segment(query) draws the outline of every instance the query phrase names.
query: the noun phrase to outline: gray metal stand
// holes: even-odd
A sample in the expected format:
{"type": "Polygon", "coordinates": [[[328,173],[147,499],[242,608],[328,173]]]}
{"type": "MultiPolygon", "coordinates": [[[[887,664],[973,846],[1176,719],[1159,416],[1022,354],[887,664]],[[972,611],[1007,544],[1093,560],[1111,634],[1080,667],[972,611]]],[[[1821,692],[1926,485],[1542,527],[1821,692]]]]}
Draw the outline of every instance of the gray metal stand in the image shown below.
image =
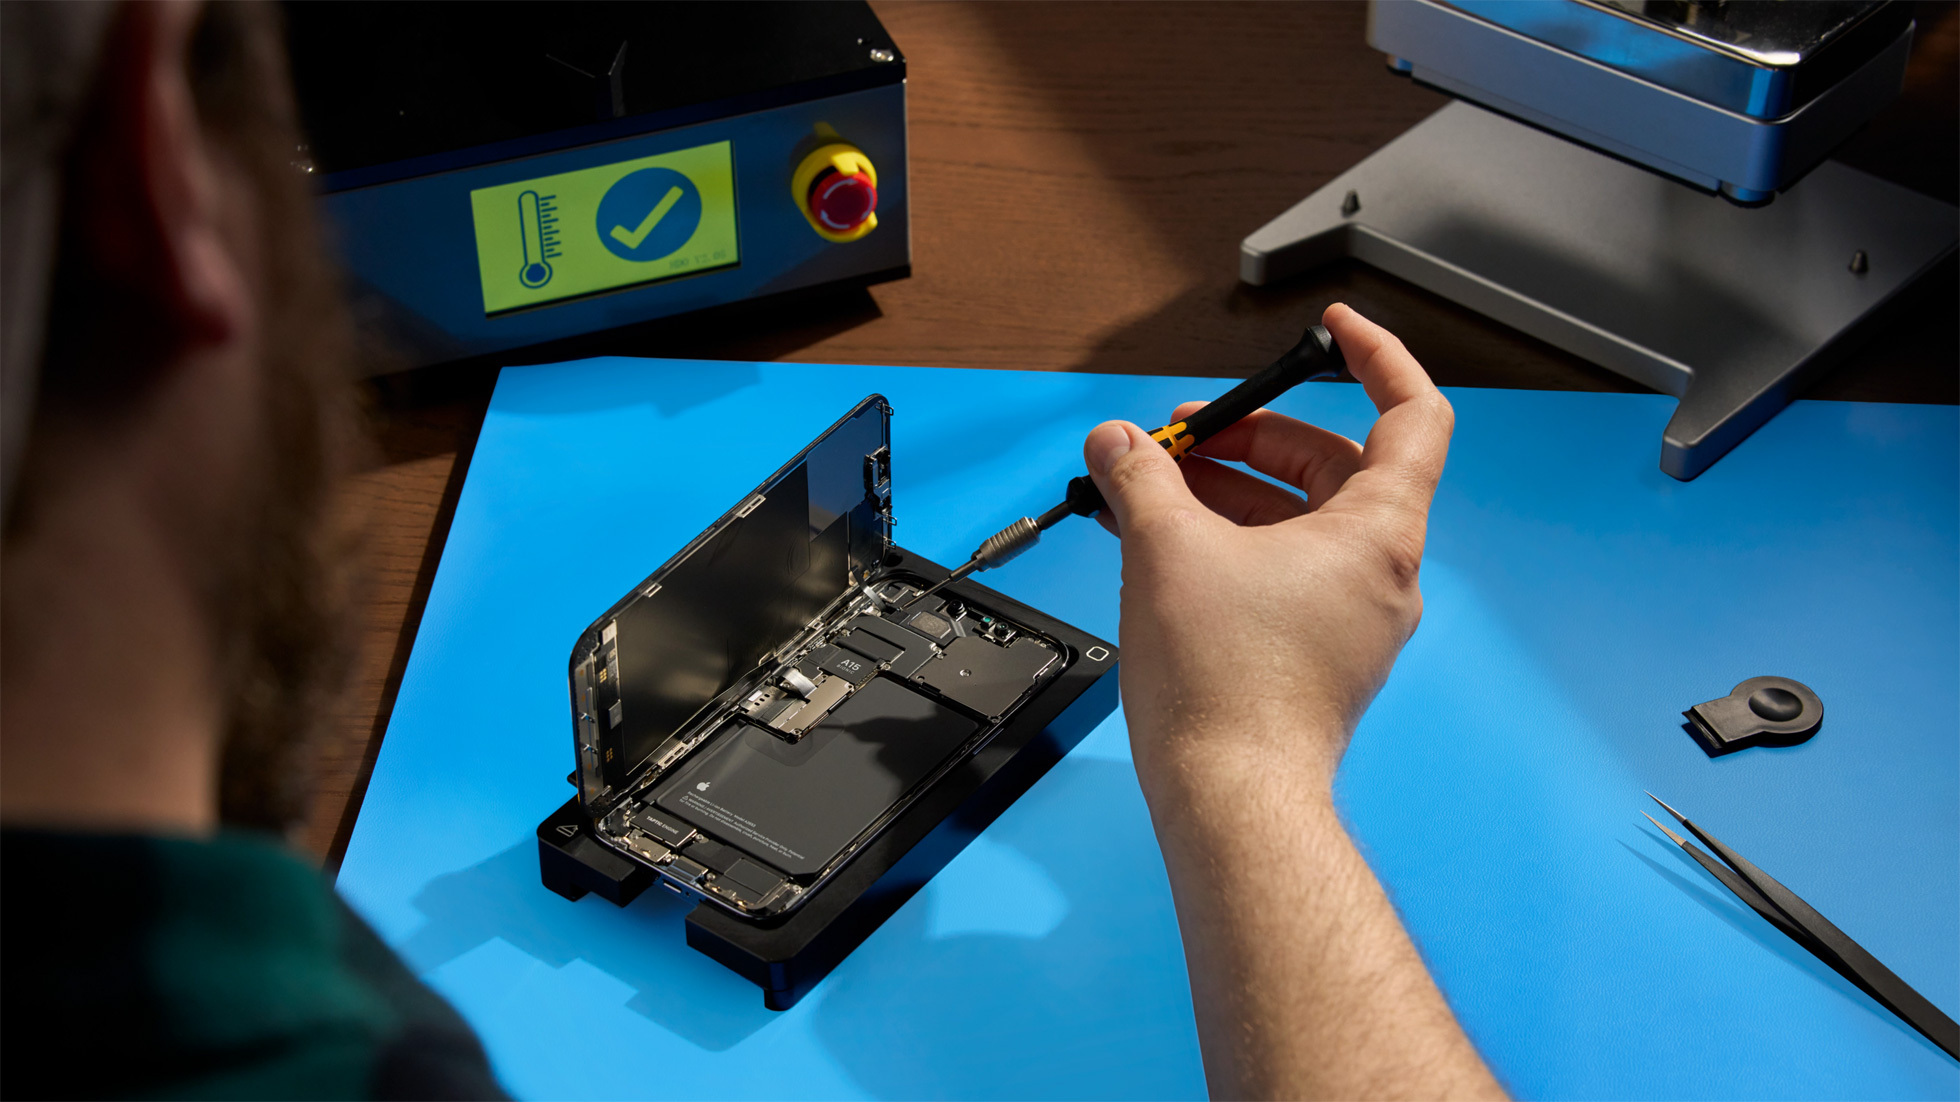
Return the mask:
{"type": "Polygon", "coordinates": [[[1955,208],[1835,163],[1826,163],[1767,206],[1748,210],[1461,101],[1446,106],[1243,241],[1240,278],[1263,285],[1341,257],[1353,257],[1681,400],[1663,436],[1660,467],[1676,479],[1693,479],[1787,404],[1800,386],[1828,366],[1856,325],[1957,247],[1960,215],[1955,208]]]}

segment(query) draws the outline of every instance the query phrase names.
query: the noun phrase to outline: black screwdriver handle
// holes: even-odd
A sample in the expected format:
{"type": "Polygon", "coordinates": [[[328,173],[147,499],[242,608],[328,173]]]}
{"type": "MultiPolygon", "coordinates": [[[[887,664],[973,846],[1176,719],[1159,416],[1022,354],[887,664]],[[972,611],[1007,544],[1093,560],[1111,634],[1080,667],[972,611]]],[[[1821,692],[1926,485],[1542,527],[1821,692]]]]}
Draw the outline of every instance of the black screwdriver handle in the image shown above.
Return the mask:
{"type": "MultiPolygon", "coordinates": [[[[1295,386],[1312,379],[1336,378],[1346,365],[1340,349],[1324,326],[1310,326],[1299,343],[1265,368],[1184,419],[1150,433],[1176,461],[1213,436],[1265,406],[1295,386]]],[[[1079,476],[1068,482],[1066,512],[1087,517],[1101,510],[1107,503],[1089,476],[1079,476]]],[[[1063,515],[1058,508],[1043,517],[1063,515]]]]}

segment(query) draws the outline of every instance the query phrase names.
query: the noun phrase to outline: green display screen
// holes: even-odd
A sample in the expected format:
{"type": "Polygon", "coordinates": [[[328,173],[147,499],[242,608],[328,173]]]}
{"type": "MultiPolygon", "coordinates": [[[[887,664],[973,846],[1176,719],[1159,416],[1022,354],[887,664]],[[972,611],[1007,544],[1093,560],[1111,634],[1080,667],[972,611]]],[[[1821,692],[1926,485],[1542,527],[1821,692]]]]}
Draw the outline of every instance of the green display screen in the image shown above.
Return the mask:
{"type": "Polygon", "coordinates": [[[731,265],[739,261],[731,145],[725,141],[642,158],[475,190],[470,195],[486,315],[731,265]]]}

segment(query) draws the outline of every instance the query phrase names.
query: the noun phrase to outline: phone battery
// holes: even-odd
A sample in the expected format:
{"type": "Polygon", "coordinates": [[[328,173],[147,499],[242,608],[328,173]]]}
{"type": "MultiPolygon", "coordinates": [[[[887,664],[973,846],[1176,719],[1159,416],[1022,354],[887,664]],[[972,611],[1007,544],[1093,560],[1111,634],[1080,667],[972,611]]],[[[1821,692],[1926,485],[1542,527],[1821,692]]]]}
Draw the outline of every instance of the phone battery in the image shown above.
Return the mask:
{"type": "Polygon", "coordinates": [[[975,733],[977,724],[933,700],[892,681],[878,678],[862,687],[802,739],[793,744],[747,724],[731,724],[718,733],[716,742],[654,791],[654,803],[771,866],[795,876],[818,872],[975,733]]]}

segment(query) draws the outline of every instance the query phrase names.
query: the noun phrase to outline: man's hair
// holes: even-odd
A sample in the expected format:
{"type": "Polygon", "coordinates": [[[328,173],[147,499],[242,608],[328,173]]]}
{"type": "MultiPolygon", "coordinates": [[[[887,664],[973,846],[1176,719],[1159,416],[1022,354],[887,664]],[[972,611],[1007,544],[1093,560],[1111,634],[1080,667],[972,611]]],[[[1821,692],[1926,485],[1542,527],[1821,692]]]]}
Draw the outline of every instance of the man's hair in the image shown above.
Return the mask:
{"type": "MultiPolygon", "coordinates": [[[[203,8],[188,45],[187,71],[207,154],[245,180],[256,206],[259,391],[257,457],[221,531],[183,533],[204,550],[196,583],[224,685],[226,723],[220,781],[220,815],[227,823],[284,830],[301,814],[310,787],[301,751],[328,711],[346,655],[345,589],[348,542],[329,516],[330,489],[353,445],[349,330],[335,272],[324,258],[308,179],[294,164],[299,133],[277,8],[270,4],[221,0],[203,8]]],[[[90,119],[104,109],[112,74],[102,70],[77,97],[63,99],[71,114],[53,154],[60,207],[52,264],[37,277],[49,290],[37,322],[45,325],[28,417],[41,424],[112,426],[121,418],[145,416],[174,350],[184,346],[180,320],[159,312],[159,295],[97,270],[75,197],[81,171],[135,171],[130,150],[105,147],[90,119]]],[[[37,486],[31,421],[17,446],[11,409],[7,415],[10,489],[5,523],[9,534],[34,521],[37,486]]],[[[97,58],[116,49],[115,9],[110,9],[94,50],[97,58]]],[[[82,25],[49,16],[40,25],[80,37],[82,25]]],[[[21,4],[8,2],[6,32],[11,36],[21,4]]],[[[51,56],[17,59],[36,69],[56,62],[51,56]]],[[[5,133],[5,161],[15,159],[15,133],[5,133]]],[[[6,59],[11,90],[16,46],[8,41],[6,59]]],[[[6,399],[13,406],[15,365],[9,363],[6,399]]],[[[12,237],[16,221],[10,205],[5,233],[12,237]]]]}

